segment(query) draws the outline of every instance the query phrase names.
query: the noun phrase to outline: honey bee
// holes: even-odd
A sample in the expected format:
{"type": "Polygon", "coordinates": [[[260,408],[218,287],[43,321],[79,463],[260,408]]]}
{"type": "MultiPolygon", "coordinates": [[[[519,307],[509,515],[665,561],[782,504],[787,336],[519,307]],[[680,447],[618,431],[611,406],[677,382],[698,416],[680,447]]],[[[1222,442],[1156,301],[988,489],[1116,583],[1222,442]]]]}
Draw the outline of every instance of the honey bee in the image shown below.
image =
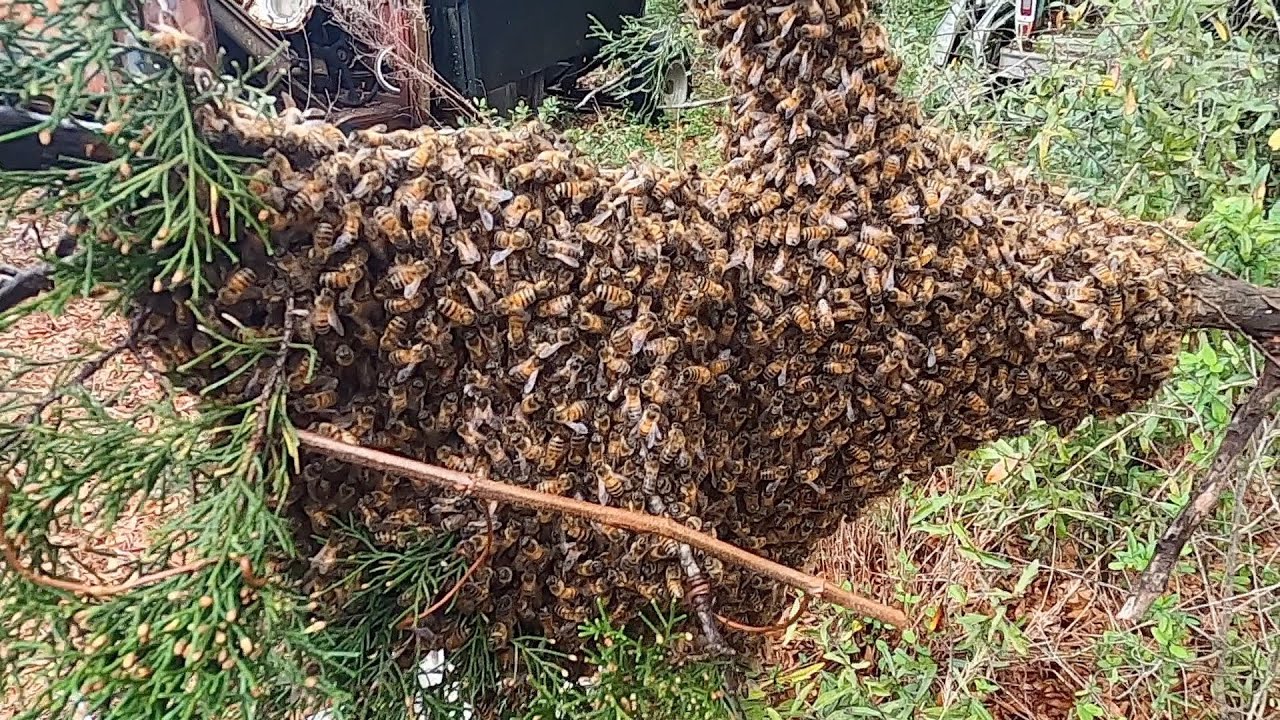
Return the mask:
{"type": "Polygon", "coordinates": [[[500,230],[494,234],[494,244],[498,248],[491,257],[490,262],[491,267],[502,263],[515,252],[526,250],[533,247],[533,239],[531,234],[523,228],[518,228],[511,230],[500,230]]]}
{"type": "Polygon", "coordinates": [[[562,435],[552,435],[545,448],[539,463],[539,470],[545,473],[553,470],[560,465],[566,455],[568,447],[568,442],[562,435]]]}
{"type": "Polygon", "coordinates": [[[320,285],[326,289],[343,290],[350,288],[361,281],[365,275],[365,270],[363,262],[358,262],[353,258],[345,263],[337,270],[321,273],[319,280],[320,285]]]}
{"type": "Polygon", "coordinates": [[[379,346],[381,350],[388,352],[399,347],[400,343],[408,329],[408,319],[402,315],[394,315],[388,322],[381,336],[379,346]]]}
{"type": "Polygon", "coordinates": [[[384,301],[384,308],[386,312],[395,315],[403,315],[414,311],[422,307],[425,303],[425,298],[419,294],[412,297],[398,297],[390,298],[384,301]]]}
{"type": "Polygon", "coordinates": [[[317,334],[325,334],[331,331],[335,332],[340,336],[345,335],[345,330],[337,312],[337,304],[333,295],[326,290],[316,296],[310,316],[310,325],[317,334]]]}
{"type": "Polygon", "coordinates": [[[510,229],[518,228],[524,220],[526,213],[533,209],[533,198],[526,194],[522,194],[514,197],[502,211],[504,225],[510,229]]]}
{"type": "Polygon", "coordinates": [[[776,104],[775,111],[779,113],[784,117],[789,118],[799,109],[803,101],[804,97],[802,86],[799,86],[788,95],[776,104]]]}
{"type": "Polygon", "coordinates": [[[1090,268],[1089,274],[1096,278],[1102,287],[1108,289],[1115,289],[1118,285],[1118,280],[1114,270],[1111,266],[1105,263],[1097,263],[1090,268]]]}
{"type": "Polygon", "coordinates": [[[1098,307],[1091,315],[1082,321],[1080,327],[1082,331],[1091,333],[1095,339],[1101,339],[1107,328],[1110,311],[1104,307],[1098,307]]]}
{"type": "Polygon", "coordinates": [[[420,243],[429,239],[432,235],[436,213],[433,203],[423,202],[414,206],[409,212],[410,226],[410,235],[413,240],[420,243]]]}
{"type": "Polygon", "coordinates": [[[678,377],[678,382],[684,385],[702,386],[710,384],[714,379],[714,375],[709,367],[701,365],[689,366],[682,369],[678,377]]]}
{"type": "Polygon", "coordinates": [[[604,302],[604,308],[606,312],[633,305],[635,301],[635,295],[629,290],[618,285],[604,284],[597,287],[593,292],[594,297],[604,302]]]}
{"type": "Polygon", "coordinates": [[[1077,283],[1068,286],[1065,292],[1060,296],[1066,301],[1070,303],[1080,303],[1093,304],[1101,302],[1103,299],[1102,291],[1096,288],[1085,285],[1081,283],[1077,283]]]}
{"type": "Polygon", "coordinates": [[[388,389],[389,402],[388,409],[389,414],[393,417],[398,417],[407,410],[409,402],[408,386],[397,383],[388,389]]]}
{"type": "Polygon", "coordinates": [[[551,575],[547,580],[547,588],[550,593],[559,600],[567,603],[576,599],[578,595],[577,589],[565,583],[563,579],[556,575],[551,575]]]}
{"type": "Polygon", "coordinates": [[[581,245],[568,241],[553,239],[544,239],[538,243],[538,251],[542,255],[559,261],[569,267],[580,268],[583,255],[583,249],[581,245]]]}
{"type": "Polygon", "coordinates": [[[574,205],[581,205],[599,194],[600,186],[594,181],[587,180],[583,181],[570,181],[555,183],[548,189],[548,198],[555,202],[567,200],[574,205]]]}
{"type": "Polygon", "coordinates": [[[975,278],[975,284],[980,293],[989,298],[999,298],[1004,292],[1004,288],[998,283],[993,280],[986,272],[975,278]]]}
{"type": "Polygon", "coordinates": [[[827,248],[821,248],[815,254],[815,261],[823,268],[833,275],[838,276],[843,276],[846,270],[846,266],[836,253],[827,248]]]}
{"type": "Polygon", "coordinates": [[[257,273],[250,268],[242,267],[231,273],[217,294],[217,302],[221,305],[233,305],[241,301],[257,280],[257,273]]]}
{"type": "Polygon", "coordinates": [[[555,495],[564,495],[569,493],[573,488],[574,484],[573,477],[567,474],[561,474],[554,477],[541,481],[536,485],[536,489],[540,492],[555,495]]]}
{"type": "Polygon", "coordinates": [[[859,371],[859,367],[857,363],[833,360],[825,362],[823,365],[824,372],[834,375],[846,375],[855,373],[859,371]]]}
{"type": "Polygon", "coordinates": [[[392,288],[402,290],[404,299],[411,298],[418,294],[422,284],[429,274],[429,267],[425,261],[408,259],[404,261],[398,262],[388,270],[387,281],[392,288]]]}
{"type": "Polygon", "coordinates": [[[590,410],[590,404],[584,400],[578,400],[571,403],[562,403],[554,408],[552,414],[553,420],[568,427],[576,433],[584,435],[588,433],[588,428],[582,421],[587,415],[590,410]]]}
{"type": "Polygon", "coordinates": [[[427,346],[423,343],[418,343],[410,347],[393,349],[388,355],[390,361],[394,364],[401,367],[408,367],[415,366],[423,362],[427,359],[429,351],[427,346]]]}
{"type": "Polygon", "coordinates": [[[327,187],[322,181],[313,179],[302,185],[295,194],[290,201],[290,205],[295,212],[303,213],[307,212],[318,213],[322,211],[325,203],[327,187]]]}
{"type": "Polygon", "coordinates": [[[662,419],[662,411],[657,404],[651,403],[645,406],[644,413],[640,413],[640,420],[636,420],[635,433],[637,437],[644,438],[651,448],[660,436],[658,421],[662,419]]]}
{"type": "Polygon", "coordinates": [[[302,407],[305,412],[313,413],[332,408],[337,404],[338,398],[338,394],[336,390],[330,389],[307,394],[303,396],[302,403],[302,407]]]}
{"type": "Polygon", "coordinates": [[[661,178],[656,181],[651,191],[655,199],[661,202],[665,202],[670,199],[679,191],[683,188],[683,181],[674,175],[669,175],[661,178]]]}
{"type": "Polygon", "coordinates": [[[775,190],[766,190],[759,199],[753,202],[748,206],[747,211],[751,217],[758,218],[771,213],[781,205],[782,201],[782,195],[775,190]]]}
{"type": "Polygon", "coordinates": [[[315,256],[325,260],[331,255],[334,250],[336,231],[333,225],[328,222],[322,221],[317,223],[312,233],[312,248],[315,256]]]}
{"type": "Polygon", "coordinates": [[[915,271],[921,270],[931,264],[938,255],[936,244],[930,243],[914,254],[904,258],[907,269],[915,271]]]}
{"type": "Polygon", "coordinates": [[[935,219],[939,216],[942,205],[951,194],[953,188],[938,181],[929,181],[921,185],[921,194],[924,213],[927,218],[935,219]]]}
{"type": "Polygon", "coordinates": [[[611,346],[607,345],[600,351],[600,358],[608,375],[612,378],[616,379],[616,377],[629,374],[631,370],[631,365],[624,357],[618,356],[611,346]]]}
{"type": "Polygon", "coordinates": [[[901,68],[901,61],[892,55],[883,55],[870,60],[865,66],[870,75],[882,77],[895,75],[901,68]]]}
{"type": "Polygon", "coordinates": [[[833,33],[833,29],[831,25],[827,23],[804,24],[800,29],[800,34],[802,38],[814,40],[821,40],[831,37],[833,33]]]}
{"type": "Polygon", "coordinates": [[[523,560],[536,565],[544,561],[548,556],[548,552],[545,546],[532,537],[527,535],[520,539],[519,555],[523,560]]]}
{"type": "Polygon", "coordinates": [[[524,394],[527,395],[532,391],[539,373],[541,365],[539,358],[535,355],[531,355],[530,357],[514,366],[509,369],[508,374],[515,378],[524,382],[524,394]]]}
{"type": "Polygon", "coordinates": [[[604,245],[610,235],[604,230],[598,227],[585,223],[577,225],[576,231],[586,242],[594,246],[604,245]]]}
{"type": "Polygon", "coordinates": [[[470,326],[476,323],[478,319],[478,313],[450,296],[440,297],[437,303],[437,308],[442,315],[453,323],[462,326],[470,326]]]}
{"type": "Polygon", "coordinates": [[[1123,320],[1124,312],[1124,296],[1120,293],[1114,293],[1107,298],[1107,309],[1110,315],[1112,323],[1119,323],[1123,320]]]}
{"type": "Polygon", "coordinates": [[[872,149],[861,153],[853,157],[849,162],[849,170],[853,172],[860,172],[870,168],[876,167],[880,163],[882,155],[880,151],[872,149]]]}
{"type": "Polygon", "coordinates": [[[880,305],[885,289],[884,279],[879,270],[873,265],[864,265],[862,275],[869,301],[874,305],[880,305]]]}
{"type": "Polygon", "coordinates": [[[621,497],[630,487],[630,483],[627,477],[618,473],[606,463],[597,472],[597,484],[598,498],[601,504],[609,504],[610,500],[621,497]]]}
{"type": "Polygon", "coordinates": [[[537,316],[542,318],[559,317],[568,317],[573,310],[576,303],[575,297],[571,294],[565,294],[550,298],[539,303],[536,312],[537,316]]]}
{"type": "Polygon", "coordinates": [[[638,355],[644,346],[648,335],[657,325],[657,317],[652,313],[643,313],[632,323],[615,331],[611,337],[611,343],[620,352],[625,352],[631,355],[638,355]]]}
{"type": "Polygon", "coordinates": [[[806,241],[811,243],[829,240],[834,236],[834,230],[828,226],[809,226],[800,228],[799,239],[802,241],[806,241]]]}
{"type": "Polygon", "coordinates": [[[837,31],[843,34],[851,33],[864,25],[865,19],[861,10],[858,5],[850,5],[845,8],[846,12],[834,21],[835,26],[837,31]]]}
{"type": "Polygon", "coordinates": [[[439,147],[437,143],[433,141],[429,142],[423,140],[412,152],[406,164],[406,168],[410,173],[418,175],[424,172],[428,166],[434,165],[439,152],[439,147]]]}
{"type": "Polygon", "coordinates": [[[385,184],[383,173],[380,169],[375,169],[362,174],[351,192],[351,196],[357,200],[363,200],[382,190],[385,184]]]}
{"type": "Polygon", "coordinates": [[[526,312],[538,298],[540,293],[545,291],[550,285],[545,281],[538,281],[537,283],[521,282],[516,290],[502,298],[496,303],[495,308],[506,314],[514,314],[526,312]]]}

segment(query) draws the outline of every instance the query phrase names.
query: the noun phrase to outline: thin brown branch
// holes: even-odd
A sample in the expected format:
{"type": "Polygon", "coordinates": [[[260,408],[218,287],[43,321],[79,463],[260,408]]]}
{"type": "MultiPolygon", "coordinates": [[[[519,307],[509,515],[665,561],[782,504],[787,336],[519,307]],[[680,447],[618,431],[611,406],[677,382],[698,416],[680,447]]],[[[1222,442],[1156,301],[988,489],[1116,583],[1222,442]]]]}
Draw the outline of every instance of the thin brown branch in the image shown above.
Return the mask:
{"type": "Polygon", "coordinates": [[[346,443],[307,431],[297,431],[300,445],[310,450],[361,467],[415,478],[461,493],[493,501],[580,517],[623,529],[666,537],[688,545],[723,561],[752,571],[791,587],[893,626],[906,627],[908,618],[902,611],[847,591],[828,581],[763,558],[666,518],[605,506],[476,477],[384,452],[346,443]]]}
{"type": "Polygon", "coordinates": [[[257,405],[256,427],[245,456],[251,458],[260,448],[266,437],[270,415],[268,407],[274,397],[283,376],[288,354],[289,347],[293,337],[296,322],[294,299],[291,297],[286,299],[281,338],[276,358],[264,381],[257,405]]]}
{"type": "MultiPolygon", "coordinates": [[[[1129,621],[1139,619],[1165,591],[1183,549],[1192,534],[1217,507],[1222,493],[1229,483],[1231,474],[1262,421],[1280,395],[1280,365],[1267,361],[1255,387],[1236,410],[1208,472],[1193,486],[1190,499],[1158,541],[1151,561],[1139,579],[1117,616],[1119,620],[1129,621]]],[[[1280,351],[1280,341],[1273,340],[1268,344],[1272,355],[1280,351]]]]}
{"type": "Polygon", "coordinates": [[[422,612],[416,615],[407,616],[397,625],[397,629],[404,630],[414,629],[424,620],[449,603],[452,599],[470,579],[473,575],[490,557],[494,544],[492,508],[485,508],[486,530],[486,543],[483,550],[471,564],[460,579],[438,600],[422,612]]]}
{"type": "MultiPolygon", "coordinates": [[[[0,533],[0,551],[7,566],[21,577],[35,585],[96,598],[114,596],[176,576],[195,572],[217,561],[215,558],[208,558],[144,575],[122,583],[106,585],[89,584],[57,576],[39,573],[23,565],[19,557],[17,549],[5,534],[0,533]]],[[[0,482],[0,518],[6,511],[12,487],[7,479],[0,482]]]]}
{"type": "Polygon", "coordinates": [[[754,626],[740,623],[730,618],[717,614],[716,617],[722,624],[731,629],[752,634],[766,634],[783,631],[792,626],[807,613],[812,596],[805,595],[802,599],[800,604],[790,616],[772,625],[766,626],[754,626]]]}

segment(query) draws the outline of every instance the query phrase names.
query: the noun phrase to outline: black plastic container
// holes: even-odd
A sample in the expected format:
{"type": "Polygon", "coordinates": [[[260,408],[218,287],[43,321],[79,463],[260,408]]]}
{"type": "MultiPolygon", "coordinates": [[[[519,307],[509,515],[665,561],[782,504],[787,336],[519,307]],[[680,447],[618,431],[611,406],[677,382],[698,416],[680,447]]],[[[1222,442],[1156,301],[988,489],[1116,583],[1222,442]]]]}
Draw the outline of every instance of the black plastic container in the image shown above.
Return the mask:
{"type": "Polygon", "coordinates": [[[465,96],[483,98],[501,113],[511,110],[521,98],[532,107],[541,102],[545,88],[565,76],[576,74],[589,66],[600,46],[600,40],[588,37],[592,15],[611,30],[620,28],[622,15],[643,15],[645,0],[432,0],[427,4],[431,29],[431,59],[435,70],[465,96]]]}

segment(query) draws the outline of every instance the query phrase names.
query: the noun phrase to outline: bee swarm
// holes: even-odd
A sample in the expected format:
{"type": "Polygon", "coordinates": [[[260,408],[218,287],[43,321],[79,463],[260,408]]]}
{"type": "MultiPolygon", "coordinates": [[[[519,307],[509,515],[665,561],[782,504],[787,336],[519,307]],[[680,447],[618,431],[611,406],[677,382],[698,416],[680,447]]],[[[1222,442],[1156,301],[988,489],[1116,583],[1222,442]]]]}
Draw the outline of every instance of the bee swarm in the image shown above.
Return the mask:
{"type": "MultiPolygon", "coordinates": [[[[785,564],[800,565],[816,542],[872,499],[993,438],[1023,431],[1037,419],[1067,430],[1089,415],[1117,415],[1148,399],[1168,375],[1191,308],[1184,278],[1197,269],[1192,258],[1145,226],[1071,198],[1038,180],[988,168],[981,150],[923,127],[918,110],[893,90],[899,65],[861,1],[750,2],[696,0],[692,7],[734,93],[725,166],[709,176],[633,162],[621,169],[598,168],[544,128],[340,132],[318,120],[205,114],[210,130],[266,151],[267,162],[249,181],[266,202],[274,256],[245,240],[239,265],[217,269],[221,290],[204,302],[204,318],[234,317],[220,332],[279,334],[287,296],[308,313],[297,332],[319,352],[314,377],[300,352],[290,356],[290,410],[298,426],[509,483],[664,515],[785,564]]],[[[649,601],[688,594],[675,543],[548,514],[500,507],[493,518],[493,554],[458,594],[453,609],[426,621],[445,638],[456,636],[460,615],[484,613],[500,647],[516,632],[540,632],[573,646],[577,627],[601,600],[615,617],[626,618],[649,601]]],[[[339,517],[353,516],[389,545],[404,542],[414,527],[458,532],[462,556],[477,558],[489,540],[479,503],[315,457],[307,459],[290,501],[307,533],[328,535],[339,517]]],[[[714,585],[718,612],[749,622],[768,623],[782,609],[773,584],[707,557],[697,558],[714,585]]],[[[177,292],[159,297],[157,343],[177,361],[190,360],[211,345],[177,292]]],[[[252,394],[263,373],[244,373],[228,391],[252,394]]]]}

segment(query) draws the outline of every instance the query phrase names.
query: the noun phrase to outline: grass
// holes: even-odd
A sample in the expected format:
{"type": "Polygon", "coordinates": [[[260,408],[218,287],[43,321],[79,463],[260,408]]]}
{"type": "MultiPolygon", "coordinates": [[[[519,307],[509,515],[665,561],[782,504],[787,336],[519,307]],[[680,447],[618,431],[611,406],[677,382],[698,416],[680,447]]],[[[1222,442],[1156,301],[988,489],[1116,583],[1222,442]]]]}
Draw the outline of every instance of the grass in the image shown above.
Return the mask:
{"type": "MultiPolygon", "coordinates": [[[[748,716],[766,718],[1074,718],[1265,718],[1280,715],[1275,689],[1280,655],[1280,502],[1269,480],[1274,477],[1276,420],[1267,422],[1257,453],[1242,468],[1216,519],[1193,540],[1169,594],[1135,627],[1113,620],[1130,584],[1150,559],[1157,535],[1185,503],[1193,480],[1204,472],[1237,400],[1257,375],[1259,357],[1243,341],[1212,331],[1188,336],[1174,379],[1146,409],[1109,422],[1090,421],[1064,437],[1045,427],[991,444],[919,484],[911,485],[844,527],[817,552],[815,562],[830,578],[846,578],[902,603],[919,622],[898,639],[870,636],[856,619],[828,609],[819,610],[776,642],[748,700],[748,716]]],[[[938,0],[887,0],[880,12],[906,65],[900,86],[953,128],[979,131],[1002,145],[1002,162],[1036,164],[1024,136],[1001,133],[1000,115],[1012,100],[991,99],[968,65],[925,71],[930,32],[946,6],[938,0]]],[[[1191,192],[1196,229],[1191,237],[1214,263],[1254,281],[1274,284],[1280,276],[1280,213],[1264,184],[1241,195],[1236,180],[1227,178],[1206,198],[1191,192]]],[[[583,150],[604,162],[619,163],[634,151],[667,165],[715,160],[713,126],[724,110],[717,106],[690,111],[661,130],[640,125],[621,113],[606,112],[569,130],[583,150]]],[[[1127,189],[1125,208],[1182,207],[1181,197],[1151,203],[1127,189]]],[[[1054,102],[1033,95],[1011,95],[1028,113],[1054,102]]],[[[1092,159],[1107,173],[1107,157],[1092,159]]],[[[1148,192],[1169,192],[1165,182],[1148,192]]]]}

